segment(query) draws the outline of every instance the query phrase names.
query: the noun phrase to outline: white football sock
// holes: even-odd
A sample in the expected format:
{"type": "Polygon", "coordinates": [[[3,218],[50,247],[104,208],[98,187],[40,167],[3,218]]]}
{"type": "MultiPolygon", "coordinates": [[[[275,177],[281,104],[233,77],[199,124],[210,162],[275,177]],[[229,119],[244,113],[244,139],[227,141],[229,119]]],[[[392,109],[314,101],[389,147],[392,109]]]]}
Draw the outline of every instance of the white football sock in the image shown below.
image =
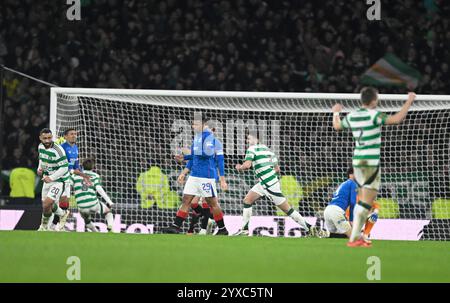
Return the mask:
{"type": "Polygon", "coordinates": [[[61,209],[57,204],[57,207],[55,211],[53,211],[53,213],[59,216],[63,216],[65,214],[65,210],[61,209]]]}
{"type": "Polygon", "coordinates": [[[87,224],[86,223],[86,227],[93,232],[96,232],[97,230],[95,226],[94,226],[92,222],[91,222],[87,224]]]}
{"type": "Polygon", "coordinates": [[[112,230],[113,224],[113,214],[110,212],[106,214],[105,217],[107,224],[108,229],[111,230],[112,230]]]}
{"type": "Polygon", "coordinates": [[[353,218],[354,216],[352,232],[350,238],[350,242],[356,241],[360,238],[362,226],[363,226],[367,218],[369,211],[369,210],[359,204],[357,204],[354,209],[354,213],[353,218]]]}
{"type": "Polygon", "coordinates": [[[242,230],[248,230],[249,228],[249,222],[252,215],[252,206],[244,203],[243,213],[243,217],[242,230]]]}
{"type": "Polygon", "coordinates": [[[287,213],[291,212],[289,215],[292,219],[300,225],[304,230],[309,231],[309,229],[304,218],[302,217],[298,211],[292,209],[287,213]]]}

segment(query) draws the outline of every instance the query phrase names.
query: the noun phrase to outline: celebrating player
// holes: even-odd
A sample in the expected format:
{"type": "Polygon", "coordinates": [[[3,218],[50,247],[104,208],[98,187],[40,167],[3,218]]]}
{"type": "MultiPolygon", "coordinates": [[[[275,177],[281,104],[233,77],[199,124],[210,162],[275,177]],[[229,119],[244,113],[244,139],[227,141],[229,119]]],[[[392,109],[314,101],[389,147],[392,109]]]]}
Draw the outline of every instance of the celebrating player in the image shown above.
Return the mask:
{"type": "Polygon", "coordinates": [[[370,87],[366,87],[361,90],[361,95],[362,107],[356,111],[349,113],[345,118],[341,120],[339,114],[342,109],[342,104],[335,104],[332,109],[333,113],[333,126],[335,130],[351,129],[356,144],[353,159],[353,164],[355,180],[359,187],[359,195],[360,199],[354,209],[354,221],[350,239],[346,246],[352,247],[361,246],[370,248],[371,244],[365,241],[361,236],[361,230],[372,207],[381,183],[380,161],[381,141],[381,125],[388,125],[399,124],[404,120],[410,107],[414,100],[416,95],[412,92],[408,94],[408,98],[399,112],[393,115],[389,116],[376,110],[378,103],[378,91],[374,88],[370,87]]]}
{"type": "Polygon", "coordinates": [[[85,159],[82,164],[86,176],[89,176],[90,183],[88,184],[83,176],[75,174],[71,176],[73,183],[76,202],[82,216],[85,222],[86,228],[96,233],[96,228],[91,221],[91,214],[97,213],[105,217],[108,231],[112,231],[113,223],[113,216],[111,209],[113,203],[103,188],[100,181],[100,176],[93,171],[94,165],[94,160],[90,159],[85,159]],[[106,202],[106,204],[98,200],[97,192],[101,195],[106,202]]]}
{"type": "Polygon", "coordinates": [[[271,201],[296,222],[305,230],[309,232],[311,225],[306,222],[299,212],[293,209],[286,200],[281,191],[279,179],[277,175],[280,171],[277,159],[272,151],[265,145],[259,143],[256,136],[250,134],[247,138],[247,142],[250,146],[246,152],[245,163],[236,165],[236,170],[241,171],[249,169],[253,166],[255,174],[259,181],[248,193],[244,199],[243,218],[242,228],[233,235],[249,235],[249,223],[252,213],[252,204],[259,199],[264,196],[268,197],[271,201]]]}
{"type": "Polygon", "coordinates": [[[57,144],[53,142],[53,136],[51,130],[47,128],[43,128],[40,132],[39,138],[41,142],[38,147],[39,157],[38,175],[43,176],[42,179],[44,182],[42,190],[42,201],[43,211],[41,224],[38,230],[40,231],[44,231],[48,230],[48,225],[49,219],[53,213],[59,216],[61,225],[64,226],[69,214],[69,210],[64,210],[59,207],[57,201],[59,201],[61,197],[70,197],[70,189],[68,163],[66,155],[63,148],[57,144]]]}
{"type": "Polygon", "coordinates": [[[195,134],[194,141],[191,147],[191,151],[192,159],[188,161],[186,167],[178,177],[178,182],[183,184],[187,174],[191,172],[186,182],[183,193],[182,204],[171,227],[165,229],[165,233],[179,233],[183,222],[187,218],[190,205],[195,196],[201,196],[208,204],[211,208],[214,218],[219,228],[217,235],[229,235],[224,223],[222,211],[218,203],[215,177],[216,175],[216,156],[218,161],[223,163],[219,167],[220,175],[220,179],[224,181],[223,150],[215,137],[204,121],[197,119],[193,123],[193,127],[195,134]]]}
{"type": "MultiPolygon", "coordinates": [[[[90,185],[89,176],[81,172],[79,163],[78,152],[78,147],[76,143],[77,136],[77,132],[74,128],[69,128],[64,131],[64,138],[65,142],[60,145],[65,151],[68,160],[69,166],[69,171],[72,175],[74,174],[80,176],[84,179],[86,183],[90,185]]],[[[52,228],[60,231],[64,230],[64,226],[60,224],[58,226],[59,220],[59,216],[55,215],[53,219],[53,224],[52,228]]],[[[61,197],[59,204],[60,207],[65,210],[69,208],[69,197],[61,197]]]]}

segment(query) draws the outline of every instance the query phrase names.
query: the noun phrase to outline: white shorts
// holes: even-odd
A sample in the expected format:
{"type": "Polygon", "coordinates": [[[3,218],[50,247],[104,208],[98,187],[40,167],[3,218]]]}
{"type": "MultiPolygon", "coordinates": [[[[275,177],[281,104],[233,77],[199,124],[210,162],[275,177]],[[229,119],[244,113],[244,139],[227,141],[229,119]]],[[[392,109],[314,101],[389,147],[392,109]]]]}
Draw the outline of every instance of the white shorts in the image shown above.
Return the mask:
{"type": "Polygon", "coordinates": [[[366,188],[374,190],[379,191],[379,190],[381,183],[381,168],[379,167],[356,167],[355,166],[354,171],[355,180],[359,187],[366,188]]]}
{"type": "Polygon", "coordinates": [[[98,202],[97,204],[91,207],[87,208],[79,208],[79,212],[83,214],[99,214],[104,215],[106,209],[108,208],[106,204],[102,202],[98,202]]]}
{"type": "Polygon", "coordinates": [[[216,181],[213,177],[212,179],[206,178],[202,178],[189,176],[185,185],[183,192],[183,194],[197,196],[205,198],[212,197],[217,197],[216,181]]]}
{"type": "Polygon", "coordinates": [[[278,183],[274,184],[268,188],[263,187],[260,183],[255,184],[253,187],[250,191],[252,191],[256,193],[261,196],[265,196],[269,198],[274,204],[278,206],[286,201],[286,199],[281,192],[280,183],[279,181],[278,183]]]}
{"type": "Polygon", "coordinates": [[[42,193],[42,201],[46,199],[46,198],[50,198],[54,201],[59,201],[61,197],[61,196],[70,197],[70,184],[67,180],[66,182],[57,182],[45,183],[43,184],[42,193]]]}
{"type": "Polygon", "coordinates": [[[351,226],[349,222],[345,216],[345,211],[337,205],[328,205],[325,209],[324,213],[324,217],[327,230],[331,233],[343,234],[350,230],[351,230],[351,226]]]}

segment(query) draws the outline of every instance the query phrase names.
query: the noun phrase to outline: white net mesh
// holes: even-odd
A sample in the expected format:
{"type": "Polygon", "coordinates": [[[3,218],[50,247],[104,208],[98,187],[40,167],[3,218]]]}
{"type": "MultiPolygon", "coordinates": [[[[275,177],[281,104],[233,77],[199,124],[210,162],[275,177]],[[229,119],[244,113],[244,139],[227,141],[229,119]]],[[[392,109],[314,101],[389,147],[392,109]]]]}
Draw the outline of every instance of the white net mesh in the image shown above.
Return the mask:
{"type": "MultiPolygon", "coordinates": [[[[266,144],[278,155],[282,173],[282,189],[289,202],[305,216],[319,216],[329,201],[333,191],[345,178],[345,171],[351,163],[353,144],[350,132],[337,133],[333,130],[331,106],[339,101],[347,112],[359,107],[359,95],[326,96],[322,94],[254,94],[193,92],[171,96],[171,92],[164,92],[159,95],[154,91],[125,93],[103,90],[78,93],[72,89],[68,92],[58,92],[56,106],[56,131],[59,136],[67,127],[75,127],[79,132],[80,158],[94,157],[97,164],[96,170],[103,178],[103,185],[116,204],[116,213],[121,214],[121,222],[127,226],[134,224],[153,225],[155,233],[171,223],[181,200],[182,186],[176,183],[176,178],[183,168],[172,159],[182,147],[189,147],[194,136],[190,126],[195,112],[200,112],[216,124],[216,136],[224,143],[226,175],[230,191],[219,193],[219,200],[225,215],[240,215],[242,211],[242,198],[256,182],[252,172],[238,173],[234,170],[235,164],[242,162],[245,152],[245,133],[250,128],[256,129],[261,141],[266,144]]],[[[449,175],[450,135],[450,98],[446,96],[419,96],[402,125],[384,127],[382,135],[382,185],[377,201],[381,205],[380,218],[431,220],[423,232],[422,239],[448,239],[450,226],[450,179],[449,175]]],[[[400,109],[407,96],[381,95],[379,110],[390,113],[400,109]]],[[[266,199],[262,199],[253,208],[254,215],[273,216],[282,214],[266,199]]]]}

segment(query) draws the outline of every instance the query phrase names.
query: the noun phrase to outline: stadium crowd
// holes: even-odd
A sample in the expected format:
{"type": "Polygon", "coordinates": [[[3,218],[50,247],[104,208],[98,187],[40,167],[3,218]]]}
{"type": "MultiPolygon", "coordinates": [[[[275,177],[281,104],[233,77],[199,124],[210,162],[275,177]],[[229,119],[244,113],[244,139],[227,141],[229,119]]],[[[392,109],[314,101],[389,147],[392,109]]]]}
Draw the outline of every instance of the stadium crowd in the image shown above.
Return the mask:
{"type": "MultiPolygon", "coordinates": [[[[374,62],[388,53],[393,53],[421,73],[422,79],[415,91],[419,94],[449,94],[450,27],[450,4],[440,0],[406,1],[382,1],[381,21],[367,21],[366,15],[367,6],[364,1],[328,1],[324,4],[311,0],[280,1],[240,0],[233,1],[167,0],[160,1],[82,0],[81,21],[67,21],[66,16],[67,6],[64,1],[2,0],[0,8],[0,63],[40,79],[62,86],[120,88],[267,91],[300,92],[358,92],[361,87],[360,77],[374,62]]],[[[6,71],[3,83],[5,89],[3,145],[0,152],[4,171],[21,166],[35,169],[37,158],[38,131],[49,123],[49,87],[6,71]]],[[[381,88],[382,93],[405,93],[406,88],[381,88]]]]}

